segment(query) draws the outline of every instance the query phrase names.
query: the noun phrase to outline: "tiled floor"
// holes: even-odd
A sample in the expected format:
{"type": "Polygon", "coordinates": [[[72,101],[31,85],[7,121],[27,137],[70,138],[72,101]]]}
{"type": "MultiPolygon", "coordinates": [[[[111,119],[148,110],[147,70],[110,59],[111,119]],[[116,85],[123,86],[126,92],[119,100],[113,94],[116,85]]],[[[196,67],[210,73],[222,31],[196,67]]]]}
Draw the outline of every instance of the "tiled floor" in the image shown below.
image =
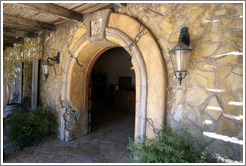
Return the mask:
{"type": "Polygon", "coordinates": [[[5,136],[4,143],[4,149],[6,156],[4,163],[18,163],[22,162],[27,163],[110,163],[129,162],[125,160],[129,153],[126,147],[129,141],[129,137],[133,139],[134,133],[134,120],[135,118],[133,113],[123,112],[118,111],[107,107],[102,107],[96,110],[96,113],[93,119],[94,123],[93,129],[92,133],[88,135],[72,141],[67,143],[59,141],[57,137],[55,136],[48,137],[48,138],[38,145],[26,148],[22,151],[14,152],[10,149],[5,136]]]}

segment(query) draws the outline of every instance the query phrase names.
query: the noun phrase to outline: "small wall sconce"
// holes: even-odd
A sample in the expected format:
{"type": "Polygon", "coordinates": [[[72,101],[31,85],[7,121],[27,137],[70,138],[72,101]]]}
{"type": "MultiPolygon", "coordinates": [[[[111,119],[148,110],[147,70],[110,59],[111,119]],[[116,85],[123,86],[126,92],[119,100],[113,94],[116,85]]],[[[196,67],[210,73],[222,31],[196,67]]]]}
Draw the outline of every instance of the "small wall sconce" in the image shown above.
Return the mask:
{"type": "Polygon", "coordinates": [[[187,26],[186,28],[185,26],[184,28],[182,28],[180,33],[179,40],[178,44],[173,48],[169,51],[169,56],[170,56],[173,68],[173,73],[178,80],[179,80],[180,86],[181,86],[182,81],[188,73],[188,69],[191,57],[191,55],[192,49],[189,47],[190,43],[190,39],[187,26]]]}
{"type": "Polygon", "coordinates": [[[48,65],[47,61],[43,62],[42,61],[42,66],[43,72],[45,76],[45,80],[47,80],[49,74],[48,73],[48,69],[49,63],[48,65]]]}
{"type": "Polygon", "coordinates": [[[42,62],[42,67],[45,77],[45,79],[46,81],[49,75],[48,70],[49,66],[52,66],[56,63],[58,64],[60,61],[60,52],[57,52],[57,56],[53,57],[54,58],[48,57],[46,61],[42,62]],[[54,61],[55,63],[51,63],[50,61],[54,61]]]}

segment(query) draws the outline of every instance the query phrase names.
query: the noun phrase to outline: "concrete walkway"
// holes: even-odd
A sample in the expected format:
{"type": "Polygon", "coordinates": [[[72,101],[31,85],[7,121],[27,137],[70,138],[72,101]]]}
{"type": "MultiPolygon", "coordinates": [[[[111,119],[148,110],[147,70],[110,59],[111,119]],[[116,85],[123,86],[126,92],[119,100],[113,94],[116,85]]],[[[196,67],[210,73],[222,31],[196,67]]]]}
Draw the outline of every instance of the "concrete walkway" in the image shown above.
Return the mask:
{"type": "Polygon", "coordinates": [[[67,143],[59,141],[56,136],[51,136],[47,138],[41,143],[37,145],[23,149],[25,150],[15,152],[10,149],[10,145],[8,142],[6,137],[4,137],[4,149],[6,156],[4,163],[116,163],[129,162],[125,158],[130,154],[126,147],[129,141],[129,137],[133,139],[134,135],[134,120],[135,118],[133,113],[122,112],[110,109],[107,110],[101,110],[95,115],[93,120],[94,122],[93,130],[91,134],[85,136],[67,143]]]}

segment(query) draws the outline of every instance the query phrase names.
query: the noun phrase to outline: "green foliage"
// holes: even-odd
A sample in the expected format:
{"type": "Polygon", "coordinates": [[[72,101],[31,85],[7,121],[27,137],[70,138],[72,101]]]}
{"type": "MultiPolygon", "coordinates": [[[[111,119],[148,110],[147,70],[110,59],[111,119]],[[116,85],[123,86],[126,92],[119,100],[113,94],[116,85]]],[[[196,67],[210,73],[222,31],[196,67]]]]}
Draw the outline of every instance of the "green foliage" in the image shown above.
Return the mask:
{"type": "Polygon", "coordinates": [[[8,138],[11,142],[13,146],[14,149],[22,149],[25,147],[27,147],[40,142],[42,141],[44,137],[48,135],[56,132],[57,126],[56,119],[54,115],[49,111],[43,108],[39,107],[34,110],[26,111],[22,109],[16,110],[10,117],[5,120],[6,130],[6,134],[8,138]]]}
{"type": "Polygon", "coordinates": [[[183,129],[179,131],[173,131],[169,128],[164,131],[159,129],[156,136],[153,140],[146,137],[138,137],[135,142],[131,140],[127,147],[131,152],[130,158],[131,162],[148,163],[202,163],[206,161],[206,158],[209,153],[209,149],[206,149],[201,152],[194,152],[194,144],[195,140],[190,136],[186,129],[183,129]]]}

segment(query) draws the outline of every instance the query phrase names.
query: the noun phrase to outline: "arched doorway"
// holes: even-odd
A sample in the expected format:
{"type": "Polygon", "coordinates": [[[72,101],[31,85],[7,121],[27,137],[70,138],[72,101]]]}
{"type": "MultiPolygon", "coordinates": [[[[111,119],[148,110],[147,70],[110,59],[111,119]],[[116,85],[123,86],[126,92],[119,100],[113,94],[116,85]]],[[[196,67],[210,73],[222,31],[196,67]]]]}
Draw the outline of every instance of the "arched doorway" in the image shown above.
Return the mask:
{"type": "MultiPolygon", "coordinates": [[[[132,76],[132,84],[135,84],[127,89],[129,91],[125,93],[131,93],[133,92],[129,92],[133,87],[134,89],[134,96],[131,96],[131,100],[133,97],[135,104],[134,102],[134,106],[123,106],[123,104],[126,104],[126,101],[122,104],[123,100],[118,103],[114,101],[118,110],[132,111],[136,115],[137,111],[134,109],[138,110],[142,109],[136,117],[143,117],[146,112],[144,111],[147,110],[143,107],[140,107],[139,104],[140,103],[138,99],[136,94],[140,94],[136,91],[137,84],[136,83],[138,79],[137,70],[133,66],[137,65],[134,62],[133,57],[122,47],[120,47],[116,45],[115,47],[109,47],[104,50],[106,51],[101,51],[92,59],[90,64],[88,67],[86,75],[86,80],[87,84],[86,89],[87,87],[85,102],[86,100],[86,109],[88,113],[88,125],[92,124],[91,118],[91,114],[93,111],[92,105],[96,104],[91,102],[91,94],[93,89],[93,85],[91,86],[92,82],[91,80],[91,76],[93,73],[93,69],[98,61],[102,58],[103,54],[109,52],[113,50],[120,51],[124,53],[125,58],[120,60],[122,62],[115,62],[116,58],[112,64],[107,64],[110,70],[110,65],[121,65],[125,63],[122,61],[127,61],[128,66],[122,65],[125,67],[129,67],[127,68],[133,72],[130,75],[132,76]],[[130,69],[131,67],[135,69],[134,70],[130,69]],[[136,71],[136,75],[135,77],[135,73],[136,71]]],[[[136,129],[134,130],[135,136],[137,135],[140,136],[145,134],[144,127],[142,128],[137,130],[140,133],[136,133],[136,129]]],[[[123,93],[120,91],[115,91],[117,92],[116,97],[121,97],[121,99],[118,99],[118,101],[124,99],[120,93],[123,93]]],[[[87,126],[87,133],[90,133],[91,126],[87,126]]],[[[145,88],[142,88],[143,93],[147,91],[146,86],[142,86],[145,88]]],[[[139,119],[135,119],[135,126],[137,126],[138,124],[139,119]]],[[[118,84],[119,85],[120,78],[118,78],[119,80],[117,80],[118,84]]],[[[119,90],[125,88],[123,88],[119,86],[119,90]]],[[[123,76],[127,76],[125,75],[120,75],[123,76]]],[[[118,73],[118,77],[120,76],[118,73]]],[[[131,95],[133,94],[129,94],[127,95],[131,95]]],[[[122,78],[125,79],[125,77],[122,78]]],[[[114,68],[115,69],[118,67],[114,68]]],[[[128,75],[129,77],[129,72],[128,75]]],[[[147,100],[142,100],[145,101],[147,100]]]]}
{"type": "Polygon", "coordinates": [[[132,63],[135,70],[136,78],[136,100],[135,131],[135,137],[146,135],[150,137],[153,136],[152,126],[147,123],[147,119],[152,119],[155,127],[159,127],[165,123],[166,101],[166,91],[167,83],[165,63],[159,47],[151,33],[141,24],[137,21],[126,15],[111,13],[109,17],[109,21],[105,30],[105,39],[99,44],[89,42],[87,37],[86,30],[81,28],[75,36],[79,39],[70,47],[72,55],[82,61],[83,61],[84,67],[82,68],[78,67],[77,62],[68,55],[64,61],[64,72],[61,84],[61,99],[66,100],[69,106],[61,108],[60,139],[67,141],[77,138],[88,133],[88,107],[89,83],[89,78],[93,65],[101,54],[107,50],[112,48],[121,46],[127,51],[132,58],[132,63]],[[142,36],[138,34],[144,32],[142,36]]]}
{"type": "Polygon", "coordinates": [[[114,137],[119,139],[119,141],[128,142],[129,138],[134,139],[135,113],[135,73],[131,61],[131,57],[125,49],[121,47],[116,47],[103,52],[94,64],[90,73],[88,71],[88,75],[90,75],[89,81],[90,83],[88,88],[89,90],[88,101],[88,133],[92,132],[102,132],[106,131],[114,137]]]}

